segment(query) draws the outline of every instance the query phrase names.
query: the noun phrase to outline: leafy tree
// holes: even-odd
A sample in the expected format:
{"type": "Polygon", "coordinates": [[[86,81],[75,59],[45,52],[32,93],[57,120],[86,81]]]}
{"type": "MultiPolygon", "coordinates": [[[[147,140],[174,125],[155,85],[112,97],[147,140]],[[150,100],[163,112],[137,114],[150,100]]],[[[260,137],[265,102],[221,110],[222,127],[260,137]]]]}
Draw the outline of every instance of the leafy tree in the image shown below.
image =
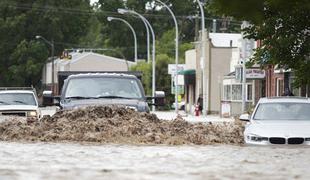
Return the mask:
{"type": "Polygon", "coordinates": [[[296,78],[296,85],[310,84],[310,58],[309,60],[310,52],[310,13],[310,3],[306,0],[291,1],[269,0],[258,1],[254,0],[249,1],[233,0],[229,1],[221,0],[214,0],[213,5],[218,13],[222,13],[233,16],[239,19],[249,21],[252,25],[248,28],[245,29],[246,37],[261,41],[262,45],[256,49],[255,56],[251,61],[264,66],[270,64],[277,65],[285,69],[290,69],[294,71],[296,78]]]}
{"type": "Polygon", "coordinates": [[[85,31],[88,27],[87,21],[89,16],[90,8],[89,0],[68,0],[64,1],[60,0],[51,1],[47,0],[30,0],[26,1],[20,0],[1,0],[0,3],[0,86],[19,85],[17,86],[30,85],[39,85],[42,73],[42,68],[49,54],[50,48],[43,43],[33,42],[36,35],[40,35],[49,40],[54,39],[55,43],[55,55],[60,54],[63,49],[74,47],[78,42],[80,36],[84,35],[85,31]]]}
{"type": "Polygon", "coordinates": [[[151,75],[152,69],[152,65],[153,64],[142,61],[140,61],[135,65],[131,67],[131,71],[138,71],[142,72],[143,75],[142,80],[142,84],[144,88],[146,96],[147,95],[151,95],[152,93],[152,87],[151,89],[152,83],[152,73],[151,75]]]}
{"type": "Polygon", "coordinates": [[[40,82],[41,78],[41,71],[45,63],[42,59],[46,60],[47,58],[48,51],[47,50],[43,44],[35,41],[28,42],[24,39],[17,47],[11,56],[12,61],[10,66],[8,67],[8,71],[7,73],[8,79],[12,80],[12,81],[11,85],[20,86],[26,85],[27,86],[36,85],[40,82]]]}

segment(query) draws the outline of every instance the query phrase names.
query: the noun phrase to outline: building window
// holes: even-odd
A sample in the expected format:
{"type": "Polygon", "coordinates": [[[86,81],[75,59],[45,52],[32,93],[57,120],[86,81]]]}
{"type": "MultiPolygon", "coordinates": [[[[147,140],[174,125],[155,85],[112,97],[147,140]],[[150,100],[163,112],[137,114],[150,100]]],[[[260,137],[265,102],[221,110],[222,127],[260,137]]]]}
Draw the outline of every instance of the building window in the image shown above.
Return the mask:
{"type": "Polygon", "coordinates": [[[231,85],[224,85],[224,100],[231,100],[231,85]]]}
{"type": "MultiPolygon", "coordinates": [[[[242,101],[242,84],[228,84],[223,86],[223,100],[226,101],[242,101]]],[[[253,101],[253,85],[251,84],[246,84],[246,101],[253,101]]]]}
{"type": "Polygon", "coordinates": [[[246,90],[247,94],[247,98],[245,99],[248,101],[252,101],[253,99],[253,97],[252,92],[253,94],[253,88],[252,84],[247,84],[247,89],[246,90]]]}
{"type": "Polygon", "coordinates": [[[242,85],[240,84],[236,84],[238,85],[232,85],[232,100],[242,100],[242,85]]]}
{"type": "Polygon", "coordinates": [[[284,93],[284,80],[282,79],[277,79],[277,96],[282,96],[284,93]]]}

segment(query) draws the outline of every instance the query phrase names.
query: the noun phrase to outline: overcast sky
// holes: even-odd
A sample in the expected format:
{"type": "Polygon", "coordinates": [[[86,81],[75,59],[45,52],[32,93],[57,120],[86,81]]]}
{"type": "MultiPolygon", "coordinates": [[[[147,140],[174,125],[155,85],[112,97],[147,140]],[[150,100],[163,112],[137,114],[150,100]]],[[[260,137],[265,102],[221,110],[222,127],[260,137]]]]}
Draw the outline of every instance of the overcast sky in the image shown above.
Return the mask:
{"type": "Polygon", "coordinates": [[[97,0],[90,0],[91,4],[94,4],[92,3],[99,1],[97,0]]]}

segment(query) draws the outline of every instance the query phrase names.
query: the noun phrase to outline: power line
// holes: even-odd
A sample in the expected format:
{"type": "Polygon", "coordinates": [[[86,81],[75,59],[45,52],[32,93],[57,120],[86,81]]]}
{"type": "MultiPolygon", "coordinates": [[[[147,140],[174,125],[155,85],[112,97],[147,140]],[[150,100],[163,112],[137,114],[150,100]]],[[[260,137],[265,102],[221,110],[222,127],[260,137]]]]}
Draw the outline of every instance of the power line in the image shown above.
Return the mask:
{"type": "MultiPolygon", "coordinates": [[[[122,16],[116,12],[98,10],[100,11],[95,11],[92,9],[88,10],[84,10],[73,8],[62,8],[49,6],[41,7],[36,7],[35,5],[27,4],[18,4],[18,5],[14,3],[3,3],[5,4],[9,7],[20,9],[36,11],[44,12],[49,11],[53,11],[59,13],[73,14],[77,14],[82,15],[80,14],[89,15],[104,14],[108,16],[112,15],[115,16],[120,16],[118,17],[122,16]]],[[[143,16],[152,18],[171,19],[171,18],[166,15],[162,14],[148,14],[144,13],[143,16]]],[[[189,20],[196,19],[201,19],[201,17],[196,15],[176,15],[176,18],[181,19],[185,19],[189,20]]],[[[234,20],[228,20],[224,18],[209,18],[207,17],[204,19],[208,20],[212,20],[216,19],[218,21],[228,21],[228,22],[241,24],[243,22],[234,20]]]]}

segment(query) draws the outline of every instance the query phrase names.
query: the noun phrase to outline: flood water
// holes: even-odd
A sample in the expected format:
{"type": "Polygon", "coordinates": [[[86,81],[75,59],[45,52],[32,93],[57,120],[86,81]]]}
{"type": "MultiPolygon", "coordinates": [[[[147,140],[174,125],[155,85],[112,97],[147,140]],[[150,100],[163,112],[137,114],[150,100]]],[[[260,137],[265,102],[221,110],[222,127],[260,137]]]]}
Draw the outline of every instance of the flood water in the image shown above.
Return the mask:
{"type": "Polygon", "coordinates": [[[143,146],[121,145],[94,145],[59,143],[22,143],[0,142],[0,180],[13,179],[93,179],[310,179],[309,169],[310,161],[310,148],[302,147],[244,147],[224,145],[202,146],[143,146]]]}

